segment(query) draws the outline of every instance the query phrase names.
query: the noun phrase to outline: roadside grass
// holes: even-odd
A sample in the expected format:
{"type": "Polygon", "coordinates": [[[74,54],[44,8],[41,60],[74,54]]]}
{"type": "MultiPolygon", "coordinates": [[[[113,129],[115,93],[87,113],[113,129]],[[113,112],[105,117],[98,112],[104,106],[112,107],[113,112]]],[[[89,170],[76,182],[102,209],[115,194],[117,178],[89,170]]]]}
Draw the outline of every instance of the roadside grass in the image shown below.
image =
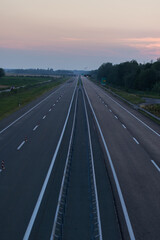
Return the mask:
{"type": "Polygon", "coordinates": [[[113,92],[120,96],[121,97],[134,104],[139,104],[144,102],[144,101],[141,96],[135,93],[130,93],[123,90],[118,89],[111,87],[106,87],[109,89],[113,92]]]}
{"type": "Polygon", "coordinates": [[[55,79],[50,82],[40,85],[30,85],[24,88],[16,89],[10,92],[0,94],[0,120],[22,107],[24,106],[33,100],[34,100],[46,92],[54,88],[62,83],[68,79],[66,78],[58,78],[60,79],[55,79]]]}
{"type": "Polygon", "coordinates": [[[160,117],[160,104],[148,104],[150,105],[146,105],[141,108],[143,108],[148,111],[157,116],[160,117]]]}
{"type": "MultiPolygon", "coordinates": [[[[149,98],[160,98],[160,95],[156,93],[150,91],[146,92],[142,91],[136,91],[132,90],[128,91],[128,92],[123,89],[118,88],[108,85],[104,86],[103,87],[106,90],[108,90],[114,93],[131,103],[134,104],[138,105],[145,102],[144,97],[149,98]]],[[[148,104],[150,105],[145,105],[141,107],[144,108],[144,109],[158,117],[160,117],[160,104],[148,104]]],[[[147,116],[158,123],[159,125],[160,123],[160,121],[157,120],[153,118],[153,117],[146,113],[141,110],[139,110],[141,113],[147,116]]],[[[95,81],[94,82],[102,87],[102,86],[101,85],[99,82],[93,79],[89,79],[93,81],[95,81]]]]}
{"type": "Polygon", "coordinates": [[[43,77],[21,76],[16,76],[18,77],[12,76],[6,76],[1,78],[0,79],[0,85],[8,86],[9,87],[13,87],[11,86],[17,87],[29,85],[32,85],[43,82],[50,80],[52,80],[52,77],[43,77]]]}
{"type": "MultiPolygon", "coordinates": [[[[145,102],[145,99],[144,101],[143,97],[150,98],[160,98],[160,96],[155,93],[150,92],[141,92],[129,93],[125,91],[113,88],[111,88],[111,91],[115,93],[128,101],[134,104],[138,105],[145,102]]],[[[140,105],[142,108],[158,117],[160,117],[160,104],[151,104],[143,105],[144,104],[140,105]]]]}

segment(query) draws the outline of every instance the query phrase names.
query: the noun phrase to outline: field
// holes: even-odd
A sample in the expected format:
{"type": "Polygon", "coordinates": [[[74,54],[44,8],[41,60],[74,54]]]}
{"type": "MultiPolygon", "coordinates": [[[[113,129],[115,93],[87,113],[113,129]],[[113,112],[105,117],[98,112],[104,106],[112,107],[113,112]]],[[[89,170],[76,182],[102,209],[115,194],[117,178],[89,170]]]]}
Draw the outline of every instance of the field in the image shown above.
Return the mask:
{"type": "Polygon", "coordinates": [[[61,78],[41,77],[5,77],[0,79],[0,84],[12,87],[12,86],[17,87],[24,86],[21,88],[16,89],[16,88],[9,92],[4,92],[0,93],[0,120],[18,109],[22,107],[31,101],[35,99],[44,93],[64,82],[67,78],[61,78]]]}
{"type": "Polygon", "coordinates": [[[11,87],[13,86],[16,87],[24,86],[29,85],[33,85],[38,83],[42,83],[52,79],[52,77],[39,77],[23,76],[8,76],[0,78],[0,85],[11,87]]]}

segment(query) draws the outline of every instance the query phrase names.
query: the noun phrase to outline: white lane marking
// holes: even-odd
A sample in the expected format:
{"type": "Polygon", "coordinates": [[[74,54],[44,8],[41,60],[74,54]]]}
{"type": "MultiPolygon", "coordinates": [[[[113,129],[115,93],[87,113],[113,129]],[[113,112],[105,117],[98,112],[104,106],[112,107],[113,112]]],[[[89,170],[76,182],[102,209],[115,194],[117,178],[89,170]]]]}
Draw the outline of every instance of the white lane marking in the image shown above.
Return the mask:
{"type": "Polygon", "coordinates": [[[52,109],[49,109],[49,111],[50,113],[52,109]]]}
{"type": "MultiPolygon", "coordinates": [[[[116,101],[114,99],[104,92],[104,94],[119,106],[133,117],[138,121],[142,123],[143,125],[149,129],[158,136],[160,137],[160,134],[158,133],[154,130],[141,120],[129,111],[119,103],[116,101]]],[[[97,88],[101,90],[103,89],[97,88]]]]}
{"type": "Polygon", "coordinates": [[[0,135],[2,133],[14,124],[26,115],[38,106],[43,102],[45,101],[59,90],[63,87],[64,87],[64,85],[62,86],[56,90],[48,96],[33,107],[29,110],[14,121],[6,127],[0,131],[0,135]]]}
{"type": "Polygon", "coordinates": [[[0,172],[2,172],[2,169],[0,169],[0,172]]]}
{"type": "MultiPolygon", "coordinates": [[[[53,157],[47,174],[44,182],[40,193],[36,204],[34,209],[30,220],[28,226],[24,235],[23,240],[28,240],[30,236],[31,231],[36,218],[38,212],[44,195],[49,179],[55,162],[55,160],[57,156],[62,140],[66,127],[69,117],[73,101],[76,89],[76,87],[75,87],[70,104],[67,115],[62,131],[60,137],[55,151],[53,157]]],[[[77,87],[77,84],[76,85],[77,87]]]]}
{"type": "Polygon", "coordinates": [[[38,127],[38,125],[36,125],[33,129],[34,132],[38,127]]]}
{"type": "Polygon", "coordinates": [[[109,109],[110,112],[113,112],[111,111],[113,110],[109,109]]]}
{"type": "Polygon", "coordinates": [[[138,145],[139,143],[136,138],[133,137],[133,139],[138,145]]]}
{"type": "Polygon", "coordinates": [[[125,130],[126,128],[126,127],[123,123],[122,125],[125,130]]]}
{"type": "Polygon", "coordinates": [[[87,93],[85,88],[84,88],[88,101],[92,111],[94,117],[96,122],[102,139],[105,149],[106,153],[108,157],[109,163],[110,164],[113,175],[117,190],[121,204],[123,212],[125,219],[129,234],[131,240],[135,240],[135,238],[133,230],[128,213],[126,205],[124,199],[121,189],[116,172],[110,155],[108,148],[103,135],[100,125],[98,121],[95,113],[92,106],[87,93]]]}
{"type": "Polygon", "coordinates": [[[59,100],[55,101],[58,102],[58,101],[59,100]]]}
{"type": "Polygon", "coordinates": [[[67,169],[68,165],[69,158],[70,156],[71,148],[73,137],[73,136],[75,125],[76,116],[77,106],[78,93],[77,92],[76,99],[74,110],[74,114],[72,127],[69,143],[67,156],[64,170],[63,174],[62,183],[61,181],[61,186],[59,194],[57,206],[55,215],[53,225],[51,234],[50,239],[51,240],[53,240],[55,236],[56,226],[56,225],[58,222],[58,214],[60,210],[62,195],[63,195],[63,191],[65,179],[67,169]]]}
{"type": "Polygon", "coordinates": [[[44,115],[43,118],[44,120],[46,117],[46,115],[44,115]]]}
{"type": "Polygon", "coordinates": [[[151,160],[151,161],[158,171],[160,172],[160,169],[154,161],[155,160],[151,160]]]}
{"type": "Polygon", "coordinates": [[[92,146],[91,137],[90,126],[88,116],[86,104],[84,96],[84,92],[83,95],[83,100],[84,102],[85,112],[87,123],[88,133],[89,137],[89,141],[91,156],[92,169],[93,173],[94,191],[95,190],[96,205],[97,215],[98,226],[99,234],[99,239],[102,240],[103,240],[102,232],[101,219],[100,215],[99,202],[97,188],[97,186],[95,172],[95,168],[93,154],[93,150],[92,146]]]}
{"type": "Polygon", "coordinates": [[[119,118],[115,115],[114,117],[117,119],[119,118]]]}
{"type": "Polygon", "coordinates": [[[106,103],[105,106],[106,107],[107,107],[106,103]]]}
{"type": "Polygon", "coordinates": [[[17,150],[20,150],[21,148],[25,143],[25,141],[24,141],[18,146],[17,150]]]}
{"type": "Polygon", "coordinates": [[[52,105],[55,106],[55,104],[52,105]]]}

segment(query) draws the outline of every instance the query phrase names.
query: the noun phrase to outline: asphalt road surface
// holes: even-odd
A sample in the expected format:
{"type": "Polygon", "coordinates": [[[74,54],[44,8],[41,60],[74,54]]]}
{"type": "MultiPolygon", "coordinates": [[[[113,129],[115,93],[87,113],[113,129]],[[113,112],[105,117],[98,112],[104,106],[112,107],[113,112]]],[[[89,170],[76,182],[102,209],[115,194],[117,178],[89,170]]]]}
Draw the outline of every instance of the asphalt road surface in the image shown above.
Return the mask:
{"type": "Polygon", "coordinates": [[[14,114],[0,122],[0,162],[1,166],[0,179],[0,239],[4,240],[13,239],[34,239],[38,240],[53,239],[78,240],[97,239],[104,240],[133,239],[158,240],[160,235],[160,189],[159,185],[160,175],[160,127],[106,92],[82,76],[82,85],[77,76],[56,89],[51,91],[14,114]]]}
{"type": "MultiPolygon", "coordinates": [[[[110,169],[110,176],[112,180],[113,187],[119,213],[120,213],[121,206],[129,234],[131,239],[141,239],[154,240],[159,239],[160,233],[160,229],[159,225],[160,219],[160,188],[159,184],[160,180],[160,127],[157,125],[126,105],[86,79],[83,79],[83,83],[91,103],[94,112],[101,129],[108,152],[105,150],[109,161],[107,161],[108,169],[110,169]],[[118,205],[118,201],[120,201],[120,205],[118,205]]],[[[125,233],[125,224],[121,224],[122,232],[125,233]]],[[[121,218],[121,223],[123,222],[121,218]]]]}

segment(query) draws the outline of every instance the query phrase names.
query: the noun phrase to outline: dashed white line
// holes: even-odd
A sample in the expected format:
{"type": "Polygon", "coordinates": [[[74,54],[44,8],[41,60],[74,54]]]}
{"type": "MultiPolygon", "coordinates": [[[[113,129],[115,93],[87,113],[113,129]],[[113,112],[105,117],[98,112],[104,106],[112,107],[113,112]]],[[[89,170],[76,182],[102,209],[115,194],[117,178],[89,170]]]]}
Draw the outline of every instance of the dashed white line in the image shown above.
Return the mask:
{"type": "Polygon", "coordinates": [[[20,150],[21,148],[25,143],[25,141],[24,141],[18,146],[17,150],[20,150]]]}
{"type": "Polygon", "coordinates": [[[47,115],[43,116],[43,119],[47,118],[46,117],[46,116],[47,115]]]}
{"type": "Polygon", "coordinates": [[[38,127],[38,125],[36,125],[33,129],[34,132],[38,127]]]}
{"type": "Polygon", "coordinates": [[[114,117],[117,119],[119,118],[115,115],[114,117]]]}
{"type": "Polygon", "coordinates": [[[107,107],[106,103],[105,106],[106,107],[107,107]]]}
{"type": "MultiPolygon", "coordinates": [[[[160,137],[160,134],[150,127],[144,122],[141,120],[128,110],[119,103],[116,101],[106,93],[104,93],[106,96],[119,106],[124,110],[138,121],[143,124],[143,125],[149,129],[158,136],[160,137]]],[[[96,86],[96,89],[94,86],[95,90],[97,89],[102,91],[102,89],[100,89],[100,88],[96,86]]]]}
{"type": "Polygon", "coordinates": [[[58,102],[58,101],[59,100],[55,101],[58,102]]]}
{"type": "Polygon", "coordinates": [[[62,140],[66,127],[69,118],[72,105],[74,97],[76,91],[76,87],[75,87],[70,104],[66,118],[61,134],[55,151],[53,157],[47,174],[44,182],[40,193],[36,204],[34,209],[30,220],[26,230],[25,234],[23,238],[23,240],[28,240],[30,236],[30,234],[32,230],[35,220],[41,204],[43,197],[44,194],[50,177],[55,161],[56,158],[61,144],[62,140]]]}
{"type": "Polygon", "coordinates": [[[137,139],[133,137],[133,140],[138,144],[140,143],[136,140],[137,139]]]}
{"type": "Polygon", "coordinates": [[[49,109],[49,112],[51,112],[51,109],[49,109]]]}
{"type": "Polygon", "coordinates": [[[126,127],[123,123],[122,125],[125,130],[126,128],[126,127]]]}
{"type": "Polygon", "coordinates": [[[113,112],[111,111],[113,110],[109,109],[110,112],[113,112]]]}
{"type": "Polygon", "coordinates": [[[52,105],[55,106],[55,104],[52,105]]]}
{"type": "Polygon", "coordinates": [[[160,172],[160,169],[154,161],[155,160],[151,160],[151,161],[158,171],[160,172]]]}
{"type": "Polygon", "coordinates": [[[6,127],[0,131],[0,134],[4,132],[5,131],[14,124],[25,116],[33,110],[38,106],[49,98],[63,87],[65,86],[63,84],[62,86],[48,96],[33,107],[23,114],[21,116],[11,123],[6,127]]]}

